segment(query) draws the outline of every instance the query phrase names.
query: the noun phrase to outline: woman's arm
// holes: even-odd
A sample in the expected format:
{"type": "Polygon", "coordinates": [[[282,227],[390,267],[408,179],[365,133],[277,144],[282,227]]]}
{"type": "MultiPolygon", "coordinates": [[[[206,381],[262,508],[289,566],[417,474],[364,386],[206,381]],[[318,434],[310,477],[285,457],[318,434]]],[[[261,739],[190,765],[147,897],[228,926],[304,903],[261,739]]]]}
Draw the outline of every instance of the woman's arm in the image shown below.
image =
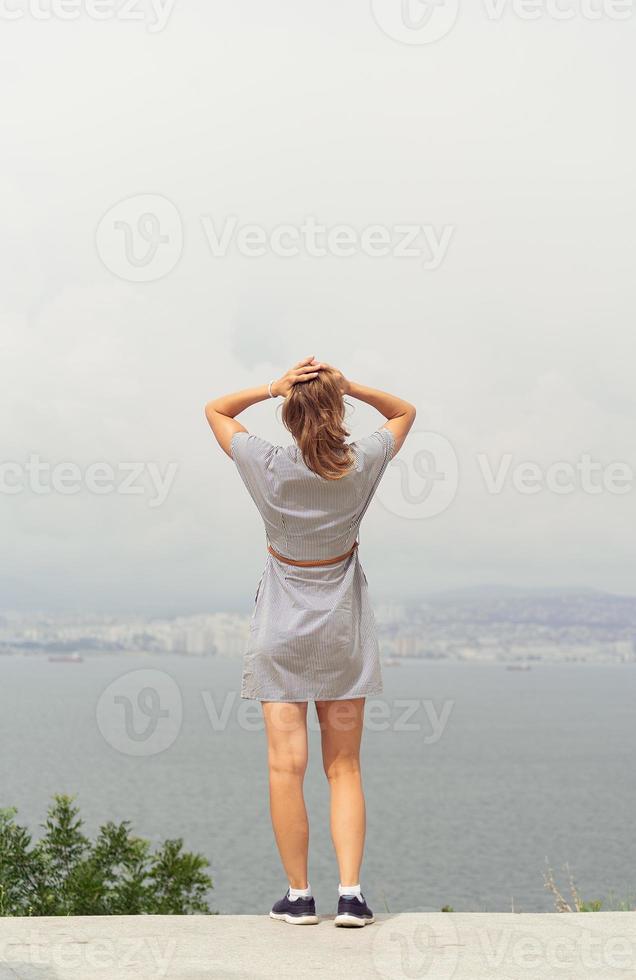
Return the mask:
{"type": "MultiPolygon", "coordinates": [[[[245,389],[220,397],[207,403],[205,407],[205,415],[218,443],[227,455],[231,457],[231,439],[236,432],[248,430],[242,424],[236,421],[235,417],[250,406],[269,398],[269,385],[264,385],[245,389]]],[[[317,376],[320,365],[312,363],[315,358],[309,357],[300,362],[282,376],[279,380],[272,383],[272,396],[286,396],[294,384],[317,376]]]]}
{"type": "Polygon", "coordinates": [[[241,431],[247,431],[243,425],[235,420],[235,416],[252,405],[269,398],[269,392],[267,384],[253,388],[244,389],[209,402],[205,405],[205,415],[217,441],[226,454],[231,456],[230,447],[232,438],[235,433],[241,431]]]}
{"type": "Polygon", "coordinates": [[[347,387],[345,393],[372,406],[377,410],[388,420],[384,427],[392,431],[395,441],[395,455],[400,449],[413,424],[416,417],[416,409],[414,405],[392,394],[353,382],[347,381],[347,387]]]}
{"type": "Polygon", "coordinates": [[[383,391],[349,381],[339,370],[321,362],[323,367],[330,368],[338,373],[340,380],[340,386],[343,396],[348,395],[371,405],[375,408],[387,419],[387,424],[381,428],[387,428],[393,433],[395,441],[395,449],[394,456],[398,452],[412,426],[416,416],[416,409],[414,405],[398,397],[383,391]]]}

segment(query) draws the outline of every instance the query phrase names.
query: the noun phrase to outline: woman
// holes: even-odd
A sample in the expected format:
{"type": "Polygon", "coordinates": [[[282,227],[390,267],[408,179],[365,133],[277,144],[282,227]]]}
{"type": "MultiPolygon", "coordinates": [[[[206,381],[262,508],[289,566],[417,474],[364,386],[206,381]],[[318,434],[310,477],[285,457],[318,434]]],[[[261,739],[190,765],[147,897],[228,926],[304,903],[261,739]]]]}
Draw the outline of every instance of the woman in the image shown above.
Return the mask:
{"type": "Polygon", "coordinates": [[[383,691],[375,624],[367,593],[367,581],[357,551],[360,522],[392,457],[399,451],[416,417],[415,407],[393,395],[348,381],[337,369],[308,356],[277,381],[216,399],[206,405],[206,417],[221,448],[232,458],[264,521],[268,551],[256,594],[242,676],[241,697],[261,701],[268,742],[270,808],[275,838],[290,886],[284,898],[274,904],[270,916],[294,924],[318,923],[308,876],[308,820],[302,791],[308,752],[306,719],[308,701],[315,701],[321,732],[323,762],[331,793],[331,831],[339,868],[339,896],[336,926],[363,926],[375,921],[359,886],[366,825],[359,757],[365,698],[383,691]],[[276,446],[246,430],[236,418],[245,408],[269,398],[283,397],[282,421],[295,439],[294,446],[276,446]],[[351,443],[346,442],[344,394],[373,405],[388,421],[370,435],[351,443]]]}

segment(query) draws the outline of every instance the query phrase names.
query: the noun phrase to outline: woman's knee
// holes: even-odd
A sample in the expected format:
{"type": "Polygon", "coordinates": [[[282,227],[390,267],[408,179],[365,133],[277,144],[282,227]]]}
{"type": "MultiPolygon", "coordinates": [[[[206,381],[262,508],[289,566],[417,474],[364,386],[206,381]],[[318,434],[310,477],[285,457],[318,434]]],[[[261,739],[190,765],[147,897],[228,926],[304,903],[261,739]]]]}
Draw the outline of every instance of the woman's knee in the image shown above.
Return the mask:
{"type": "Polygon", "coordinates": [[[305,775],[308,761],[306,753],[301,751],[289,751],[277,749],[270,750],[268,756],[269,770],[272,775],[301,778],[305,775]]]}
{"type": "Polygon", "coordinates": [[[328,781],[333,782],[344,779],[359,778],[360,774],[360,759],[358,753],[339,753],[334,759],[323,759],[323,768],[328,781]]]}

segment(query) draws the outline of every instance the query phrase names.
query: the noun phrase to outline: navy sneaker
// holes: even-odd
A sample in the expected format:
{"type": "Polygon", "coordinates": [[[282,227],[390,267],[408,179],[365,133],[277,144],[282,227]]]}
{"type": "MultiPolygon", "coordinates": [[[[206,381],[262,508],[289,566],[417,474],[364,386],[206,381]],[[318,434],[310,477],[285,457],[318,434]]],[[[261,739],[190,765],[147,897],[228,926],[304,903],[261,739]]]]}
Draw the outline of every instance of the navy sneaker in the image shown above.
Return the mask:
{"type": "Polygon", "coordinates": [[[289,889],[285,896],[274,904],[270,912],[270,917],[276,919],[282,920],[290,924],[308,925],[309,924],[317,924],[319,920],[316,914],[315,905],[315,901],[313,897],[305,898],[301,897],[295,900],[289,899],[289,889]]]}
{"type": "Polygon", "coordinates": [[[335,919],[335,926],[354,927],[362,927],[375,921],[373,913],[366,903],[364,896],[358,897],[354,895],[352,896],[340,896],[338,904],[338,912],[335,919]]]}

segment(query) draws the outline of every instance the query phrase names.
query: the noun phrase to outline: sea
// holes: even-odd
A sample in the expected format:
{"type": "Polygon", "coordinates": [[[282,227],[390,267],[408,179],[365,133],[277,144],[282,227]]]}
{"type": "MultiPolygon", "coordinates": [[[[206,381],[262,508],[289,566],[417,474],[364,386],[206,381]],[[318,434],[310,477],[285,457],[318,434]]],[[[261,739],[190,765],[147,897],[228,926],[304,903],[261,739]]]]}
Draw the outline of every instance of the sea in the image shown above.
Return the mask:
{"type": "MultiPolygon", "coordinates": [[[[366,848],[361,883],[370,906],[379,912],[427,910],[540,912],[554,910],[554,900],[543,879],[549,866],[567,899],[571,874],[582,898],[612,908],[634,903],[636,892],[636,665],[534,663],[531,670],[510,670],[503,664],[414,660],[383,666],[384,693],[366,701],[362,762],[367,812],[366,848]]],[[[106,821],[130,820],[135,833],[157,845],[166,838],[183,838],[185,849],[206,855],[213,880],[209,906],[217,913],[265,913],[287,888],[270,824],[266,743],[260,704],[240,699],[240,658],[90,654],[80,662],[51,662],[41,655],[0,657],[0,807],[18,807],[18,820],[37,837],[54,793],[74,795],[90,836],[106,821]]],[[[321,912],[333,912],[337,897],[338,872],[329,831],[329,802],[314,704],[308,709],[309,765],[304,785],[310,825],[309,878],[321,912]]]]}

